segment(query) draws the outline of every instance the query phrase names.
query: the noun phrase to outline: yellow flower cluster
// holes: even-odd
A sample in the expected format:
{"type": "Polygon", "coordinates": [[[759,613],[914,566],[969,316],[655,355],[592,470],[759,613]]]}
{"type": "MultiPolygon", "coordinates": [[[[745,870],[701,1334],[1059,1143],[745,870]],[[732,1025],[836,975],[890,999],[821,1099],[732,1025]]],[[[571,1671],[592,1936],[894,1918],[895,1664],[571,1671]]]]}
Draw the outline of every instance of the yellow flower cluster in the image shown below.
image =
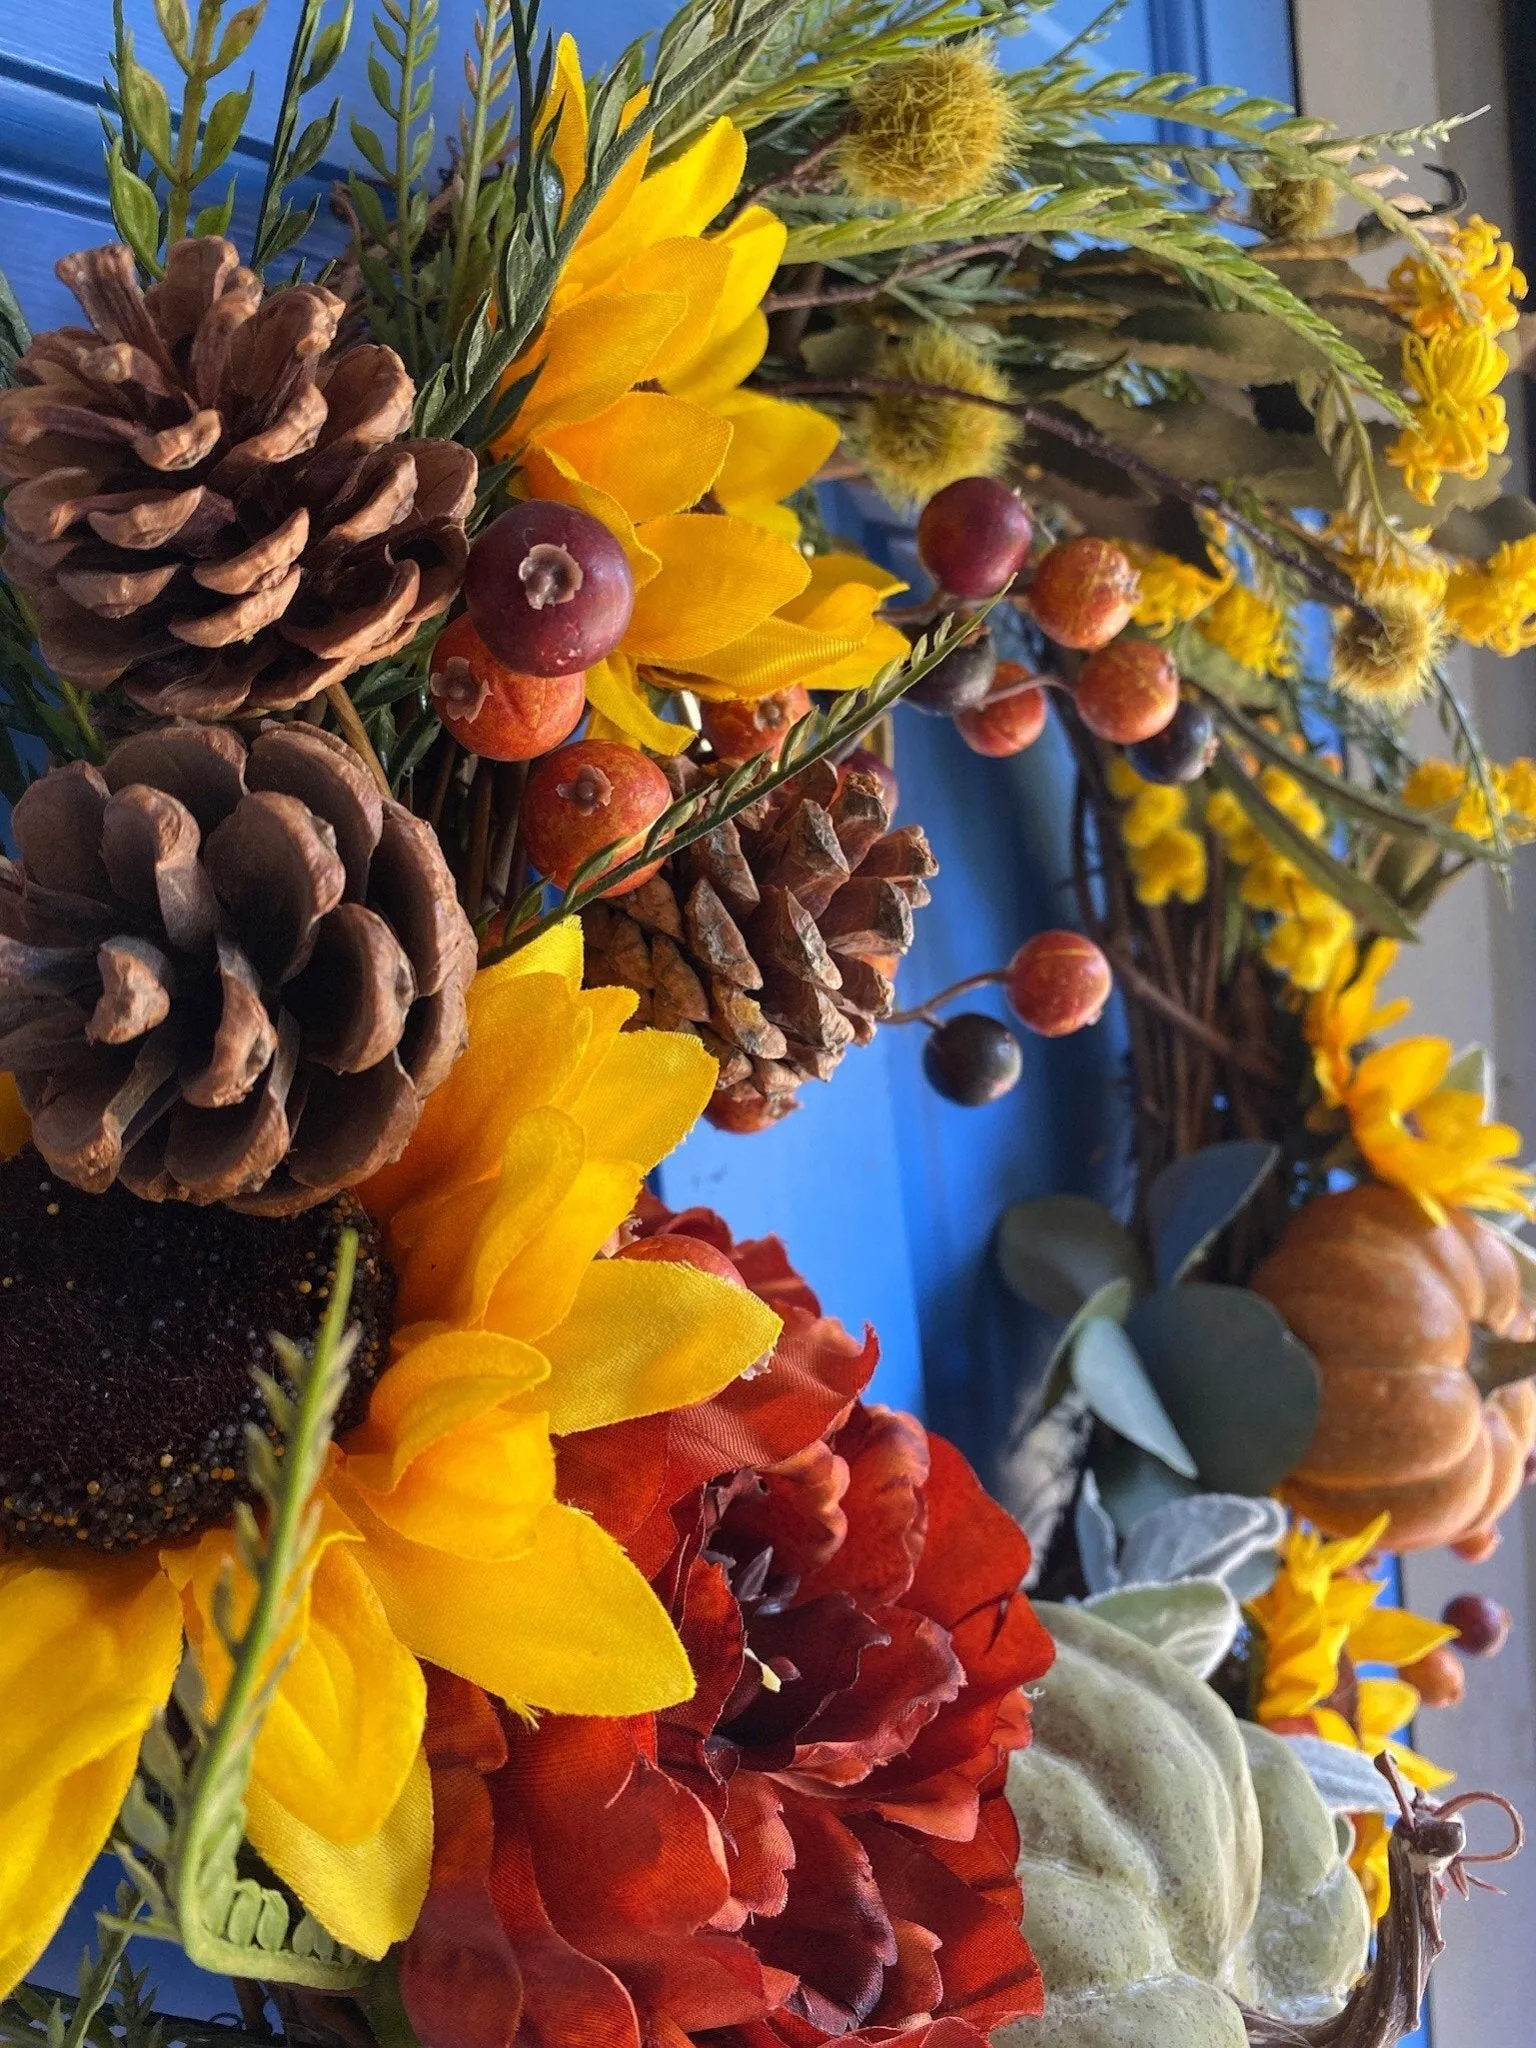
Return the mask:
{"type": "Polygon", "coordinates": [[[1209,877],[1204,836],[1189,827],[1190,796],[1182,786],[1151,783],[1140,777],[1123,757],[1115,757],[1108,763],[1107,778],[1111,792],[1125,804],[1118,821],[1132,874],[1134,892],[1140,903],[1159,907],[1173,898],[1191,904],[1203,899],[1209,877]]]}
{"type": "MultiPolygon", "coordinates": [[[[1389,1518],[1384,1514],[1354,1537],[1328,1542],[1305,1524],[1293,1523],[1281,1547],[1280,1571],[1268,1592],[1248,1606],[1247,1615],[1263,1642],[1262,1683],[1255,1716],[1262,1725],[1284,1732],[1311,1732],[1371,1757],[1389,1752],[1410,1782],[1429,1791],[1451,1782],[1448,1774],[1395,1738],[1414,1718],[1420,1703],[1417,1691],[1400,1677],[1358,1676],[1359,1666],[1380,1666],[1399,1672],[1454,1636],[1454,1630],[1403,1609],[1379,1604],[1387,1582],[1368,1579],[1355,1570],[1385,1534],[1389,1518]],[[1329,1703],[1338,1690],[1346,1658],[1355,1675],[1350,1719],[1329,1703]]],[[[1387,1832],[1376,1816],[1356,1817],[1356,1845],[1351,1861],[1378,1920],[1388,1904],[1387,1832]]]]}
{"type": "Polygon", "coordinates": [[[1511,1126],[1486,1121],[1482,1094],[1444,1086],[1454,1059],[1449,1040],[1428,1035],[1405,1038],[1355,1057],[1363,1044],[1407,1015],[1411,1006],[1404,998],[1378,1007],[1379,985],[1397,958],[1396,942],[1377,939],[1360,962],[1353,942],[1340,951],[1329,979],[1308,1006],[1303,1025],[1323,1103],[1346,1112],[1355,1146],[1375,1179],[1409,1193],[1432,1220],[1443,1224],[1450,1208],[1472,1208],[1532,1214],[1536,1177],[1508,1163],[1524,1149],[1520,1132],[1511,1126]]]}
{"type": "Polygon", "coordinates": [[[1141,591],[1132,616],[1135,623],[1154,635],[1163,635],[1199,616],[1229,589],[1236,575],[1232,564],[1224,559],[1222,571],[1212,576],[1179,557],[1145,544],[1122,541],[1120,546],[1138,572],[1141,591]]]}
{"type": "Polygon", "coordinates": [[[1443,604],[1451,563],[1426,545],[1430,529],[1421,529],[1399,536],[1402,544],[1378,556],[1349,517],[1339,514],[1331,518],[1320,537],[1361,596],[1371,602],[1386,597],[1406,597],[1431,610],[1443,604]]]}
{"type": "MultiPolygon", "coordinates": [[[[1341,950],[1353,940],[1353,916],[1262,836],[1231,792],[1220,791],[1207,804],[1206,822],[1223,839],[1229,858],[1244,871],[1239,893],[1241,901],[1252,909],[1273,913],[1276,922],[1260,947],[1261,957],[1300,989],[1313,992],[1326,984],[1341,950]]],[[[1261,772],[1257,784],[1267,799],[1311,839],[1323,837],[1327,817],[1294,777],[1271,765],[1261,772]]]]}
{"type": "Polygon", "coordinates": [[[1470,644],[1510,656],[1536,645],[1536,537],[1535,533],[1502,545],[1483,563],[1460,561],[1449,573],[1444,598],[1446,614],[1459,637],[1470,644]]]}
{"type": "MultiPolygon", "coordinates": [[[[1422,762],[1404,784],[1403,800],[1416,809],[1442,812],[1457,831],[1486,842],[1494,837],[1488,802],[1482,787],[1467,769],[1447,760],[1433,759],[1422,762]]],[[[1492,764],[1489,774],[1496,809],[1507,839],[1520,845],[1536,840],[1536,760],[1521,757],[1507,764],[1492,764]]]]}
{"type": "Polygon", "coordinates": [[[1244,585],[1233,582],[1199,617],[1198,628],[1205,638],[1239,664],[1260,673],[1286,677],[1296,674],[1296,658],[1291,642],[1288,616],[1285,610],[1244,585]]]}
{"type": "Polygon", "coordinates": [[[1476,216],[1453,231],[1444,256],[1458,287],[1454,294],[1432,267],[1410,256],[1394,270],[1390,281],[1395,304],[1412,328],[1402,346],[1402,371],[1414,413],[1410,423],[1388,450],[1388,459],[1403,471],[1406,487],[1421,503],[1434,503],[1444,474],[1476,479],[1486,475],[1492,455],[1502,453],[1510,438],[1505,405],[1497,391],[1511,365],[1495,336],[1514,327],[1519,317],[1513,302],[1526,294],[1526,279],[1514,265],[1512,248],[1491,225],[1476,216]]]}

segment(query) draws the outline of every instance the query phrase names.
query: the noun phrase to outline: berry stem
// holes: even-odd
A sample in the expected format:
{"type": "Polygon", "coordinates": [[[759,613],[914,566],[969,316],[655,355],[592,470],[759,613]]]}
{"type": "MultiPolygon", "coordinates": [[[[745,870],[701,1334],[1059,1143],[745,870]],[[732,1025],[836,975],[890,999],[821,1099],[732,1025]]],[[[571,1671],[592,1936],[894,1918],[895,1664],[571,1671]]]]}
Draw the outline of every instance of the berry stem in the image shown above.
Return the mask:
{"type": "Polygon", "coordinates": [[[938,1025],[937,1010],[963,995],[985,986],[999,984],[1005,979],[1004,971],[1000,969],[976,973],[957,982],[931,996],[922,1004],[905,1010],[895,1011],[883,1020],[886,1024],[905,1024],[921,1021],[933,1029],[938,1025]]]}
{"type": "Polygon", "coordinates": [[[377,755],[362,719],[344,684],[334,683],[327,687],[327,698],[345,737],[361,758],[383,796],[388,800],[393,794],[388,777],[377,755]]]}
{"type": "Polygon", "coordinates": [[[1154,485],[1163,493],[1217,514],[1274,561],[1295,572],[1332,606],[1344,607],[1379,628],[1380,618],[1339,571],[1316,561],[1279,540],[1262,525],[1232,506],[1213,485],[1194,483],[1172,475],[1086,425],[1069,421],[1051,408],[1026,401],[996,399],[948,385],[866,375],[846,378],[802,378],[763,380],[763,388],[778,395],[872,397],[888,392],[968,403],[1004,412],[1029,427],[1110,463],[1154,485]]]}

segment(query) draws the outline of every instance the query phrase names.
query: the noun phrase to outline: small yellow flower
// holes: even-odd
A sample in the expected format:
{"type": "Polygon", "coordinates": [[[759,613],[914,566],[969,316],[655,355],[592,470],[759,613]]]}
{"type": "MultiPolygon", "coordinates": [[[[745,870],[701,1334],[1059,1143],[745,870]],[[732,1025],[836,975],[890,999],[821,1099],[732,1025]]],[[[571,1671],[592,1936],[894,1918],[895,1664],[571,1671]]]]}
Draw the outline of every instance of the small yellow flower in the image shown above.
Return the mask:
{"type": "Polygon", "coordinates": [[[1422,503],[1433,504],[1443,475],[1452,474],[1475,480],[1487,475],[1491,457],[1507,448],[1509,433],[1505,405],[1497,390],[1510,368],[1509,358],[1485,327],[1462,327],[1405,336],[1402,346],[1402,373],[1413,403],[1412,419],[1387,450],[1388,460],[1402,470],[1408,490],[1422,503]]]}
{"type": "MultiPolygon", "coordinates": [[[[1384,1536],[1390,1519],[1385,1513],[1353,1537],[1327,1541],[1304,1523],[1293,1522],[1282,1544],[1280,1569],[1270,1589],[1246,1610],[1262,1646],[1262,1682],[1255,1712],[1260,1724],[1294,1733],[1305,1729],[1370,1756],[1390,1753],[1413,1783],[1432,1789],[1450,1782],[1451,1776],[1396,1739],[1417,1713],[1420,1695],[1401,1678],[1359,1675],[1358,1667],[1375,1665],[1399,1672],[1454,1636],[1454,1630],[1403,1609],[1379,1604],[1387,1582],[1362,1578],[1355,1569],[1384,1536]],[[1346,1660],[1355,1678],[1350,1719],[1334,1704],[1346,1660]]],[[[1358,1821],[1355,1866],[1378,1917],[1387,1904],[1385,1858],[1372,1830],[1358,1821]]]]}
{"type": "Polygon", "coordinates": [[[1272,242],[1299,242],[1312,240],[1326,233],[1336,206],[1338,187],[1326,177],[1280,179],[1273,185],[1254,189],[1248,197],[1253,221],[1272,242]]]}
{"type": "Polygon", "coordinates": [[[1373,598],[1374,619],[1353,610],[1343,613],[1334,640],[1332,681],[1344,695],[1375,706],[1397,711],[1424,696],[1447,641],[1442,613],[1426,605],[1418,594],[1402,590],[1380,593],[1373,598]]]}
{"type": "Polygon", "coordinates": [[[1339,513],[1330,520],[1321,537],[1363,598],[1372,603],[1383,596],[1405,596],[1418,599],[1425,608],[1436,609],[1443,603],[1451,564],[1427,545],[1429,528],[1397,536],[1399,544],[1378,555],[1347,516],[1339,513]]]}
{"type": "Polygon", "coordinates": [[[1447,266],[1458,281],[1459,295],[1453,295],[1433,268],[1414,255],[1406,256],[1390,273],[1389,286],[1397,306],[1420,335],[1463,328],[1468,320],[1467,301],[1475,311],[1475,318],[1494,335],[1515,328],[1520,317],[1513,301],[1526,297],[1527,279],[1515,265],[1512,245],[1501,238],[1500,230],[1476,215],[1453,228],[1443,252],[1447,266]]]}
{"type": "Polygon", "coordinates": [[[1122,541],[1121,547],[1140,575],[1140,595],[1132,615],[1135,623],[1154,635],[1162,635],[1199,616],[1232,585],[1235,574],[1234,566],[1222,556],[1222,571],[1211,576],[1183,559],[1153,547],[1122,541]]]}
{"type": "Polygon", "coordinates": [[[1188,793],[1178,786],[1152,783],[1138,776],[1123,756],[1116,756],[1108,763],[1107,778],[1112,793],[1125,804],[1119,815],[1120,834],[1127,851],[1136,898],[1153,907],[1175,899],[1191,903],[1202,900],[1208,883],[1208,864],[1204,838],[1186,824],[1191,804],[1188,793]]]}
{"type": "Polygon", "coordinates": [[[1362,964],[1354,943],[1342,949],[1328,982],[1314,997],[1305,1014],[1304,1033],[1313,1051],[1314,1072],[1324,1101],[1331,1107],[1343,1106],[1354,1074],[1353,1049],[1376,1036],[1407,1015],[1412,1005],[1403,997],[1378,1007],[1379,986],[1398,958],[1398,942],[1379,938],[1369,946],[1362,964]]]}
{"type": "Polygon", "coordinates": [[[1286,612],[1243,585],[1234,583],[1198,616],[1198,629],[1206,638],[1240,664],[1259,673],[1290,677],[1296,673],[1296,656],[1291,643],[1289,623],[1286,612]]]}
{"type": "MultiPolygon", "coordinates": [[[[960,398],[935,398],[925,391],[883,390],[863,407],[856,429],[861,451],[872,481],[893,506],[904,509],[920,505],[946,485],[964,476],[999,474],[1017,434],[1017,422],[994,405],[974,404],[960,398]]],[[[995,402],[1012,396],[1007,377],[990,355],[949,327],[929,325],[895,344],[881,361],[881,375],[899,383],[945,387],[995,402]]]]}
{"type": "Polygon", "coordinates": [[[1020,124],[1006,80],[987,42],[975,40],[943,44],[872,70],[852,89],[853,126],[837,152],[837,167],[854,198],[918,208],[940,205],[995,189],[1005,174],[1010,150],[1020,124]]]}
{"type": "Polygon", "coordinates": [[[1536,645],[1536,533],[1501,545],[1486,562],[1458,561],[1448,577],[1444,599],[1446,614],[1461,640],[1510,656],[1536,645]]]}

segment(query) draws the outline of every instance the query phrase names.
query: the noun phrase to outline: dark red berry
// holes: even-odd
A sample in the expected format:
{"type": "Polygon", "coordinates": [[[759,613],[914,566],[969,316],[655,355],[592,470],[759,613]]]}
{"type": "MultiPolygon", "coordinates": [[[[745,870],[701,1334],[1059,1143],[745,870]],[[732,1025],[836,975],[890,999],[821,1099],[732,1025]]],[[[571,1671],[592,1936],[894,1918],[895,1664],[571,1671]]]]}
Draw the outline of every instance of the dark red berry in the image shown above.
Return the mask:
{"type": "Polygon", "coordinates": [[[997,653],[990,634],[985,632],[952,648],[936,666],[906,691],[903,701],[920,710],[934,715],[950,715],[979,706],[992,690],[998,667],[997,653]]]}
{"type": "Polygon", "coordinates": [[[899,783],[892,765],[870,749],[859,747],[850,752],[839,764],[840,780],[854,773],[872,775],[880,783],[885,799],[888,821],[896,818],[899,802],[899,783]]]}
{"type": "Polygon", "coordinates": [[[1180,703],[1170,723],[1152,737],[1128,747],[1127,758],[1134,771],[1146,781],[1162,784],[1192,783],[1208,770],[1217,752],[1219,736],[1214,716],[1202,705],[1187,701],[1180,703]]]}
{"type": "Polygon", "coordinates": [[[587,669],[613,651],[628,626],[634,603],[634,578],[621,545],[605,525],[587,513],[556,501],[530,500],[506,510],[479,536],[471,551],[463,588],[469,613],[484,642],[499,661],[520,672],[554,677],[587,669]]]}
{"type": "Polygon", "coordinates": [[[1102,648],[1127,626],[1140,592],[1139,579],[1127,556],[1113,543],[1094,536],[1083,536],[1055,545],[1040,561],[1029,588],[1029,608],[1042,631],[1059,645],[1087,651],[1102,648]]]}
{"type": "MultiPolygon", "coordinates": [[[[638,749],[615,743],[587,740],[571,744],[546,757],[531,771],[520,810],[524,841],[531,862],[543,875],[563,888],[588,857],[614,844],[623,846],[614,864],[635,851],[647,830],[672,801],[672,790],[660,768],[638,749]]],[[[626,895],[657,871],[659,861],[601,894],[626,895]]]]}
{"type": "Polygon", "coordinates": [[[943,1098],[965,1107],[981,1106],[998,1099],[1018,1085],[1023,1069],[1022,1046],[1002,1023],[981,1013],[961,1013],[932,1030],[923,1049],[923,1069],[928,1082],[943,1098]]]}
{"type": "Polygon", "coordinates": [[[1091,939],[1070,930],[1041,932],[1018,949],[1005,970],[1005,991],[1010,1007],[1029,1028],[1046,1037],[1066,1036],[1098,1021],[1113,989],[1113,975],[1104,953],[1091,939]]]}
{"type": "Polygon", "coordinates": [[[1048,689],[1041,684],[1030,684],[1030,672],[1014,662],[1001,662],[998,667],[993,691],[979,707],[956,714],[955,725],[971,750],[987,757],[1002,758],[1016,755],[1031,746],[1043,731],[1048,715],[1048,689]]]}
{"type": "Polygon", "coordinates": [[[1457,1631],[1457,1647],[1466,1655],[1476,1657],[1492,1657],[1502,1650],[1511,1632],[1513,1619],[1509,1611],[1492,1598],[1468,1593],[1452,1599],[1443,1610],[1442,1621],[1457,1631]]]}
{"type": "Polygon", "coordinates": [[[467,614],[452,622],[440,635],[431,656],[430,693],[439,717],[454,739],[474,754],[500,762],[536,759],[568,739],[586,710],[585,671],[558,677],[530,675],[511,670],[492,656],[467,614]]]}
{"type": "Polygon", "coordinates": [[[1074,701],[1085,726],[1100,739],[1126,746],[1160,735],[1173,719],[1180,705],[1180,677],[1167,650],[1148,640],[1122,638],[1090,655],[1081,667],[1073,692],[1074,701]]]}
{"type": "Polygon", "coordinates": [[[940,490],[925,506],[916,529],[918,556],[941,589],[965,599],[987,599],[1005,590],[1028,560],[1034,530],[1029,513],[1012,491],[990,477],[976,476],[957,480],[940,490]]]}
{"type": "Polygon", "coordinates": [[[765,753],[776,758],[791,728],[811,711],[811,700],[805,688],[796,685],[784,691],[751,700],[704,701],[701,706],[702,732],[722,762],[736,764],[765,753]]]}

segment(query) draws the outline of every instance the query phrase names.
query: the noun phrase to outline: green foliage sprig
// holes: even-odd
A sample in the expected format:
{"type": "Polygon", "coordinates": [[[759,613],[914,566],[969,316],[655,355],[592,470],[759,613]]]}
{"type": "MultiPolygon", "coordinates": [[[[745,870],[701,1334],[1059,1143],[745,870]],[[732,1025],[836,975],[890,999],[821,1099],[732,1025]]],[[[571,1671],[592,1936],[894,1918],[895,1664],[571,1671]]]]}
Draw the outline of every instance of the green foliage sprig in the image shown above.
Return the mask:
{"type": "Polygon", "coordinates": [[[287,253],[312,228],[321,204],[318,192],[305,206],[296,206],[283,197],[287,188],[313,172],[323,159],[335,135],[341,109],[340,98],[297,134],[300,102],[329,76],[347,44],[353,20],[353,0],[345,0],[339,18],[323,24],[325,0],[304,0],[291,47],[269,164],[252,243],[251,267],[261,273],[287,253]]]}
{"type": "Polygon", "coordinates": [[[331,1299],[311,1356],[281,1336],[271,1339],[282,1374],[256,1374],[265,1405],[284,1442],[281,1459],[261,1429],[246,1426],[248,1477],[266,1513],[265,1531],[247,1503],[235,1507],[234,1542],[239,1565],[255,1586],[246,1620],[238,1619],[234,1570],[227,1570],[214,1593],[212,1624],[233,1665],[222,1703],[210,1720],[200,1667],[189,1654],[176,1680],[175,1702],[190,1733],[190,1762],[161,1713],[145,1734],[137,1775],[124,1802],[114,1843],[137,1897],[135,1909],[102,1916],[103,1936],[141,1935],[178,1942],[197,1966],[212,1972],[342,1991],[366,1984],[373,1966],[336,1942],[307,1912],[296,1919],[286,1894],[242,1873],[237,1857],[245,1830],[245,1802],[257,1739],[289,1658],[317,1556],[321,1512],[315,1497],[357,1335],[345,1327],[359,1250],[355,1232],[341,1232],[331,1299]]]}
{"type": "Polygon", "coordinates": [[[31,343],[31,330],[8,278],[0,270],[0,388],[14,383],[16,365],[31,343]]]}
{"type": "Polygon", "coordinates": [[[191,215],[197,190],[222,169],[241,137],[254,92],[254,72],[244,88],[221,95],[203,116],[209,85],[243,56],[262,21],[267,0],[257,0],[237,10],[220,30],[226,0],[199,0],[194,22],[185,0],[155,0],[156,17],[166,44],[183,77],[180,112],[173,122],[170,97],[158,78],[136,59],[132,34],[124,22],[121,0],[114,0],[115,48],[107,117],[109,194],[117,228],[148,274],[160,274],[162,249],[189,233],[215,234],[227,231],[235,200],[233,178],[223,199],[191,215]]]}
{"type": "MultiPolygon", "coordinates": [[[[104,1996],[98,1996],[98,1961],[88,1956],[82,1961],[80,1981],[84,1988],[78,1995],[46,1993],[21,1984],[10,1998],[0,2002],[0,2043],[6,2048],[67,2048],[71,2040],[90,2044],[90,2048],[271,2048],[271,2037],[257,2037],[230,2023],[186,2018],[157,2012],[147,1970],[132,1971],[125,1959],[118,1961],[104,1996]]],[[[133,1892],[128,1887],[118,1906],[125,1913],[131,1908],[133,1892]]]]}
{"type": "Polygon", "coordinates": [[[428,67],[438,42],[438,0],[383,0],[372,24],[378,48],[368,53],[368,80],[375,100],[391,124],[387,142],[354,115],[350,122],[351,139],[392,199],[392,214],[386,216],[377,188],[354,173],[349,180],[349,194],[373,250],[365,246],[359,261],[373,302],[371,325],[398,348],[413,376],[420,378],[426,358],[423,295],[417,272],[417,253],[427,228],[428,200],[422,181],[432,154],[436,128],[429,112],[435,75],[428,67]]]}

